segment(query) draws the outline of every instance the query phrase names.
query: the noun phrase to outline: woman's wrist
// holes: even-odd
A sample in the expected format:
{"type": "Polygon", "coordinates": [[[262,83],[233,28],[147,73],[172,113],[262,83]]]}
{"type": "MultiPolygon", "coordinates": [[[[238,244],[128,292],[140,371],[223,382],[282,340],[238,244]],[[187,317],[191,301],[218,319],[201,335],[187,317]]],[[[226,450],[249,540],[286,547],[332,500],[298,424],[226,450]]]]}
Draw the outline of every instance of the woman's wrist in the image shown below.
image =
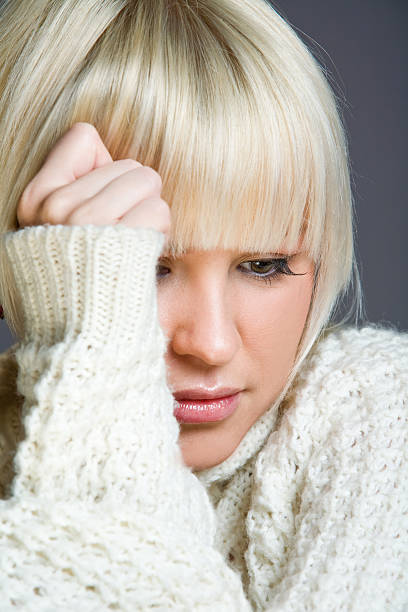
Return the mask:
{"type": "Polygon", "coordinates": [[[85,339],[90,340],[95,349],[107,344],[123,344],[135,339],[142,327],[145,335],[150,326],[156,322],[155,268],[164,240],[163,235],[155,230],[120,226],[78,226],[49,225],[31,227],[5,234],[3,238],[5,250],[13,268],[15,276],[15,283],[23,312],[25,331],[23,342],[32,342],[42,346],[50,346],[63,340],[74,339],[80,335],[85,339]]]}

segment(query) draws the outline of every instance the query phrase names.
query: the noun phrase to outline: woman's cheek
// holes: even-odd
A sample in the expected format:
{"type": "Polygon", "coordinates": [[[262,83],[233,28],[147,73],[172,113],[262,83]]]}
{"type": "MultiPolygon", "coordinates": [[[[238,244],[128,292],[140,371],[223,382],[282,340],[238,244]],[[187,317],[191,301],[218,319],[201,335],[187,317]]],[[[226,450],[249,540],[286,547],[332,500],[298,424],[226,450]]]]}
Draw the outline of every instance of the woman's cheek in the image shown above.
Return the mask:
{"type": "Polygon", "coordinates": [[[247,354],[252,354],[252,363],[268,386],[279,387],[283,385],[292,368],[308,314],[311,300],[313,284],[312,274],[308,273],[304,276],[285,278],[283,283],[279,286],[264,287],[250,291],[243,289],[238,300],[242,306],[239,325],[241,337],[247,354]]]}

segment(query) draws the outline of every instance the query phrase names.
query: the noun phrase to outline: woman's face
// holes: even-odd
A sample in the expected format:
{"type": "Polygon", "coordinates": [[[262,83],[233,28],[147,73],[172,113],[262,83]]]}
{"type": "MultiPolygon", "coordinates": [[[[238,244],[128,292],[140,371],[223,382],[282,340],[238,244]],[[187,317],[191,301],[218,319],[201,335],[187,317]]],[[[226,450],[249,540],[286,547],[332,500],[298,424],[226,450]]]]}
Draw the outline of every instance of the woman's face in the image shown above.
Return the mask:
{"type": "Polygon", "coordinates": [[[220,463],[231,455],[249,429],[279,395],[292,368],[310,305],[313,283],[313,264],[306,254],[300,252],[292,254],[263,255],[222,250],[192,251],[176,259],[161,257],[158,268],[158,296],[160,323],[169,341],[166,357],[169,383],[175,398],[175,415],[180,424],[180,445],[185,463],[198,471],[220,463]]]}

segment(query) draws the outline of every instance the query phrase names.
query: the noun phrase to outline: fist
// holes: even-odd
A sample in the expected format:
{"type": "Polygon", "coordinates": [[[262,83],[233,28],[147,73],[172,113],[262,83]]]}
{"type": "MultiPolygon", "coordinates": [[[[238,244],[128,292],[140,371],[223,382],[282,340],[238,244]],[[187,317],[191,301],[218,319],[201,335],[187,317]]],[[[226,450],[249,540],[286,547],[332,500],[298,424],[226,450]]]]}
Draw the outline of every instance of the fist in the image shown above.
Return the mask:
{"type": "Polygon", "coordinates": [[[170,227],[170,212],[167,203],[160,197],[162,186],[161,178],[156,171],[131,159],[113,161],[109,153],[95,128],[88,123],[77,123],[59,140],[46,159],[44,165],[25,189],[17,207],[17,219],[20,227],[45,224],[83,225],[87,224],[100,225],[112,225],[121,224],[131,227],[149,227],[168,235],[170,227]]]}

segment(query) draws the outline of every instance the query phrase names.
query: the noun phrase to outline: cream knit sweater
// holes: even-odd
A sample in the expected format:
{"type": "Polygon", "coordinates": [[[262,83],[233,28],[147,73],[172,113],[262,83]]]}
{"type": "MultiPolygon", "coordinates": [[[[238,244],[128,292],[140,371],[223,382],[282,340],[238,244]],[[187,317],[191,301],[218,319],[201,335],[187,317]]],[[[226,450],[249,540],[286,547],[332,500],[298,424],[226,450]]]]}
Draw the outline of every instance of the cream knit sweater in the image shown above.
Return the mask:
{"type": "Polygon", "coordinates": [[[166,386],[164,361],[165,339],[156,319],[155,264],[162,245],[162,236],[153,230],[88,226],[83,227],[45,226],[27,228],[3,236],[1,245],[12,263],[26,326],[25,336],[2,361],[14,359],[18,368],[17,391],[25,398],[20,415],[17,403],[3,402],[1,416],[3,461],[0,467],[3,480],[9,471],[11,447],[17,442],[20,417],[26,432],[15,453],[13,486],[0,505],[0,611],[65,612],[159,610],[251,611],[408,611],[408,501],[407,454],[408,338],[391,330],[343,330],[326,335],[308,357],[278,415],[273,407],[252,427],[231,457],[217,467],[195,474],[182,463],[171,393],[166,386]]]}

